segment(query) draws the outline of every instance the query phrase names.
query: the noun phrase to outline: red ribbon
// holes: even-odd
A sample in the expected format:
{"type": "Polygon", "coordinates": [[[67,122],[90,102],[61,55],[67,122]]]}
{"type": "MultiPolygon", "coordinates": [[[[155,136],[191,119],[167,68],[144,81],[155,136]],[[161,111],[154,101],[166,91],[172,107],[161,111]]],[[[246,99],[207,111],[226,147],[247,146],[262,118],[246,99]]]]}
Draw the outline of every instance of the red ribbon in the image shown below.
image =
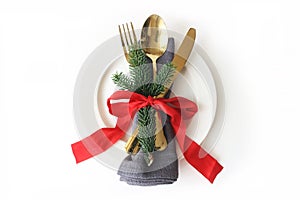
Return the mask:
{"type": "Polygon", "coordinates": [[[84,161],[103,152],[109,148],[120,139],[123,137],[130,126],[135,113],[140,109],[146,106],[152,106],[154,109],[162,111],[170,117],[172,126],[176,134],[177,141],[182,152],[186,160],[197,170],[212,183],[217,175],[223,168],[220,164],[199,145],[186,135],[186,127],[185,120],[192,118],[197,111],[197,105],[193,102],[187,99],[181,97],[167,98],[169,99],[147,97],[133,92],[125,91],[117,91],[110,96],[107,101],[107,105],[110,113],[118,118],[115,128],[102,128],[98,130],[91,135],[76,143],[72,144],[72,149],[77,163],[84,161]],[[129,102],[119,101],[125,99],[129,102]],[[114,100],[119,102],[112,103],[114,100]]]}

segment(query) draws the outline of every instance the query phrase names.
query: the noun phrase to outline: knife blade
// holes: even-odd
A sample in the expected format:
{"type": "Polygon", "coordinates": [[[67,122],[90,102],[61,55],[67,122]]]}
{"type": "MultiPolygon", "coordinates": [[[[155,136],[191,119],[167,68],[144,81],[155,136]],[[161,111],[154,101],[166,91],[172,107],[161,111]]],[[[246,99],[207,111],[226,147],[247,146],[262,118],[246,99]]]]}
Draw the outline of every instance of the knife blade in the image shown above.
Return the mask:
{"type": "Polygon", "coordinates": [[[165,91],[163,92],[159,95],[156,97],[159,98],[164,97],[167,92],[173,83],[180,72],[184,67],[192,51],[195,41],[196,35],[196,31],[194,28],[190,28],[186,34],[186,35],[180,46],[177,51],[171,63],[175,66],[175,72],[171,80],[168,85],[165,85],[165,91]]]}

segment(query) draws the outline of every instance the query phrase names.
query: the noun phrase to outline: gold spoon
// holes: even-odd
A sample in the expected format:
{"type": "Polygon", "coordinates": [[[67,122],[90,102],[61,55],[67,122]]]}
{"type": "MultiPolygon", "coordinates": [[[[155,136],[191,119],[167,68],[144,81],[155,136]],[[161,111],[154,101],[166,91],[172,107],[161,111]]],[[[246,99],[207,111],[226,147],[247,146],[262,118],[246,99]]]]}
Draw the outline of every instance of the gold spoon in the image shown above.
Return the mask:
{"type": "MultiPolygon", "coordinates": [[[[148,57],[152,60],[153,70],[153,80],[155,80],[156,75],[157,71],[156,64],[157,59],[163,55],[167,49],[168,38],[167,29],[165,24],[163,20],[160,16],[153,14],[153,15],[149,16],[145,22],[142,29],[141,36],[141,45],[144,51],[148,57]]],[[[157,111],[155,115],[156,119],[156,123],[155,144],[155,149],[159,151],[160,151],[164,150],[167,146],[167,141],[163,132],[161,121],[159,119],[157,111]]]]}

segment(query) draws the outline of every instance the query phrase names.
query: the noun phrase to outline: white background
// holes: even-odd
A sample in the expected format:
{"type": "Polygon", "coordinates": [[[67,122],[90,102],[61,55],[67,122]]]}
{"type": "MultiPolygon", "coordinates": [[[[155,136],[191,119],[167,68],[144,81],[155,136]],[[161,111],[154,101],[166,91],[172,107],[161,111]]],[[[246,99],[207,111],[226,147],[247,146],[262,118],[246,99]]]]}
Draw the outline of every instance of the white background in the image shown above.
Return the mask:
{"type": "Polygon", "coordinates": [[[110,196],[116,199],[164,199],[168,198],[227,199],[255,199],[259,198],[299,199],[300,164],[299,160],[300,110],[300,29],[299,25],[300,13],[297,1],[279,0],[260,0],[194,1],[188,0],[176,1],[172,0],[149,1],[117,0],[99,1],[80,1],[0,0],[0,7],[0,160],[1,178],[0,199],[106,199],[110,196]],[[227,99],[227,116],[223,134],[212,154],[226,167],[212,185],[184,161],[180,162],[180,178],[175,184],[155,187],[133,187],[119,181],[116,172],[103,166],[93,159],[76,165],[69,145],[78,139],[73,119],[72,98],[76,77],[84,60],[96,47],[107,39],[117,34],[117,25],[132,20],[137,27],[141,27],[145,19],[155,12],[163,17],[169,29],[183,33],[191,26],[196,28],[198,32],[197,42],[204,48],[216,66],[223,81],[227,99]]]}

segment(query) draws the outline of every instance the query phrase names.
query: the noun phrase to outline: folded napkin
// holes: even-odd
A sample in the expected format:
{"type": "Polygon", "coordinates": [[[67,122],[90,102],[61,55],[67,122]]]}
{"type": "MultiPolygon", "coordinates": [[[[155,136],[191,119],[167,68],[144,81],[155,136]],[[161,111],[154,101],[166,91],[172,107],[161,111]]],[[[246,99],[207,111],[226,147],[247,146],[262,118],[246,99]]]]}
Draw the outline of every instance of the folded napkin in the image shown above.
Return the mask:
{"type": "MultiPolygon", "coordinates": [[[[173,129],[169,121],[169,118],[164,113],[160,113],[163,125],[164,133],[168,143],[166,150],[153,152],[154,160],[151,166],[147,165],[144,159],[144,154],[141,149],[136,155],[128,155],[122,162],[120,166],[118,171],[118,175],[120,175],[120,180],[126,182],[131,185],[148,186],[158,185],[163,184],[172,184],[177,180],[178,176],[178,162],[177,157],[175,140],[174,136],[175,136],[173,129]]],[[[168,41],[167,51],[157,60],[157,70],[159,71],[163,64],[171,62],[174,56],[174,46],[175,46],[173,38],[169,38],[168,41]]],[[[165,97],[165,98],[169,98],[170,92],[169,90],[165,97]]]]}

